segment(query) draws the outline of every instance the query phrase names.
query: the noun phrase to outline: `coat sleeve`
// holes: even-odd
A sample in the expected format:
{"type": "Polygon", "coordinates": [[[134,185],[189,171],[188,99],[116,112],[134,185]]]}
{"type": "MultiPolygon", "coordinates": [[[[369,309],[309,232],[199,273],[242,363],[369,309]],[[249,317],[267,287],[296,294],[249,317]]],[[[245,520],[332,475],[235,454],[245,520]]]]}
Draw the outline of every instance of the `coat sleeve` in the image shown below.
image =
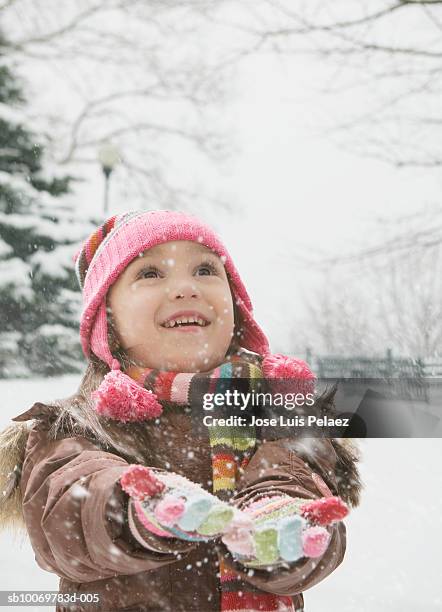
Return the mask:
{"type": "Polygon", "coordinates": [[[104,451],[83,437],[73,437],[49,441],[46,431],[34,427],[30,433],[26,450],[21,480],[24,519],[38,563],[43,569],[75,582],[90,582],[118,575],[128,575],[158,568],[163,565],[175,562],[181,553],[185,554],[193,547],[192,543],[171,540],[172,551],[164,542],[154,542],[161,539],[152,534],[152,547],[142,547],[131,535],[127,522],[128,498],[118,483],[120,477],[129,464],[117,455],[104,451]]]}
{"type": "MultiPolygon", "coordinates": [[[[283,439],[274,441],[262,441],[246,468],[239,484],[238,491],[232,501],[240,508],[263,495],[279,493],[301,498],[314,499],[324,496],[338,493],[333,468],[337,457],[332,445],[328,439],[312,439],[301,441],[283,439]],[[303,459],[308,455],[312,458],[308,461],[303,459]]],[[[233,560],[229,553],[225,554],[226,563],[240,573],[244,580],[265,591],[282,595],[294,595],[310,588],[328,576],[343,560],[346,544],[346,531],[343,523],[339,522],[331,526],[331,540],[325,553],[319,558],[304,558],[295,563],[269,571],[262,569],[249,571],[233,560]]]]}

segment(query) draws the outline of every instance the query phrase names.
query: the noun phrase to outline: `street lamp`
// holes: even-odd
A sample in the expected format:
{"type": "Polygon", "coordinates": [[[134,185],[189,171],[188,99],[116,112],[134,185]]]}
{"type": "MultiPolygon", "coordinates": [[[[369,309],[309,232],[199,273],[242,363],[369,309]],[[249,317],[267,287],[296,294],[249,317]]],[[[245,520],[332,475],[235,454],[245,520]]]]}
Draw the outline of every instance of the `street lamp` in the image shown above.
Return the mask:
{"type": "Polygon", "coordinates": [[[115,166],[120,161],[120,156],[118,148],[112,142],[108,141],[101,145],[98,151],[98,161],[100,162],[105,180],[104,201],[104,215],[107,217],[109,200],[109,186],[110,178],[115,166]]]}

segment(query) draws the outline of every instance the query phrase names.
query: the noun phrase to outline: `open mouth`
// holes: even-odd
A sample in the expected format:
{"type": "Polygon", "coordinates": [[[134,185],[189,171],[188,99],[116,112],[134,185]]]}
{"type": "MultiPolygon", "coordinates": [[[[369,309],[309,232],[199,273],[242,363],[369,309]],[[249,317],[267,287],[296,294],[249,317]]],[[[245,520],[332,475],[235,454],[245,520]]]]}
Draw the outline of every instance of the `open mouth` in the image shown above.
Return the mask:
{"type": "Polygon", "coordinates": [[[169,329],[185,327],[195,327],[193,328],[202,327],[207,327],[211,323],[202,317],[190,316],[188,317],[180,317],[174,318],[167,320],[160,325],[163,327],[169,329]]]}

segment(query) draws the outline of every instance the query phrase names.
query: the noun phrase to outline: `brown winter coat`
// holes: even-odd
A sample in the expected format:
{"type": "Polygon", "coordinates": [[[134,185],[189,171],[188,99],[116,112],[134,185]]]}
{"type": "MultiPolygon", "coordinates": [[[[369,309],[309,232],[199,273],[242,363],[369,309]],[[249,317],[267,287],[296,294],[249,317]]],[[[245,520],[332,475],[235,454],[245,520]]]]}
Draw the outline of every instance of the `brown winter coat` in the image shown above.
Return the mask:
{"type": "MultiPolygon", "coordinates": [[[[131,459],[111,450],[104,450],[96,440],[71,434],[51,440],[49,430],[59,408],[38,403],[14,421],[34,420],[27,444],[21,480],[24,518],[38,564],[44,569],[60,576],[60,593],[99,593],[99,607],[57,607],[58,612],[69,610],[208,612],[219,610],[219,601],[217,556],[214,542],[199,544],[171,540],[170,549],[164,539],[153,536],[157,553],[141,547],[131,536],[126,521],[127,497],[117,482],[131,459]],[[176,558],[176,551],[181,551],[181,558],[176,558]]],[[[315,440],[313,451],[292,440],[261,441],[242,478],[235,499],[239,502],[273,486],[291,496],[311,498],[322,497],[320,475],[333,493],[343,493],[352,484],[342,479],[346,468],[355,469],[339,455],[345,452],[336,441],[315,440]]],[[[211,478],[210,451],[207,442],[193,439],[188,416],[171,408],[164,411],[160,426],[150,423],[120,426],[133,435],[143,452],[145,465],[179,473],[207,488],[211,478]]],[[[345,526],[340,523],[333,527],[330,545],[321,560],[305,559],[288,568],[275,571],[256,570],[253,576],[246,577],[249,584],[268,592],[293,596],[294,610],[303,610],[302,592],[324,579],[341,563],[345,550],[345,526]]],[[[238,570],[242,567],[234,563],[223,545],[219,544],[226,560],[238,570]]]]}

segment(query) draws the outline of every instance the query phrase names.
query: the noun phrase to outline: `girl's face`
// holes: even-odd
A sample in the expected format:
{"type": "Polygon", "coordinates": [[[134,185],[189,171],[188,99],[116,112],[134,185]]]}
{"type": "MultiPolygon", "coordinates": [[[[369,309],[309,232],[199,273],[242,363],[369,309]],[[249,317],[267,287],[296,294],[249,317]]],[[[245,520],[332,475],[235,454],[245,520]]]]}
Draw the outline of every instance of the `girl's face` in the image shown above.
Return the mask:
{"type": "Polygon", "coordinates": [[[217,366],[223,361],[231,342],[234,331],[234,316],[232,296],[224,266],[220,258],[209,249],[198,243],[190,241],[171,241],[151,248],[129,264],[110,289],[108,295],[108,304],[120,345],[132,361],[141,366],[164,370],[188,372],[207,371],[217,366]]]}

